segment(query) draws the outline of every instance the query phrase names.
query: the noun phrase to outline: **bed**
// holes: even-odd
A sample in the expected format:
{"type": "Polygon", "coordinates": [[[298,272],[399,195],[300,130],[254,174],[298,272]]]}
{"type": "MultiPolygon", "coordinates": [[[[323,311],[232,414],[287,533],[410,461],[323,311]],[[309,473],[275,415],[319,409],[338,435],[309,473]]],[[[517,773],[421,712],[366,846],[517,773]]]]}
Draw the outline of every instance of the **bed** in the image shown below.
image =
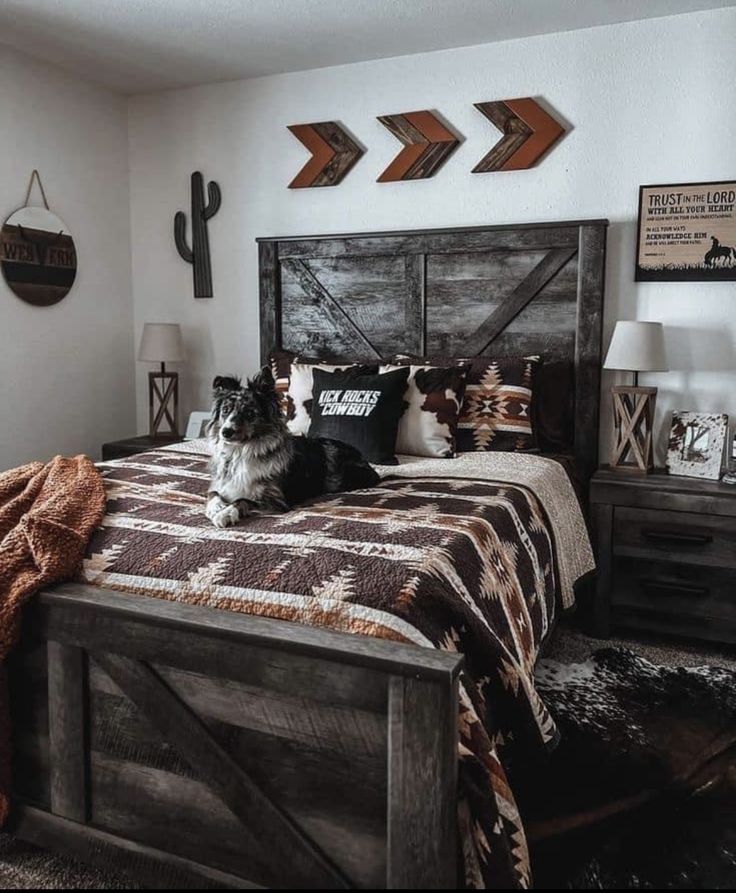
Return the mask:
{"type": "MultiPolygon", "coordinates": [[[[517,720],[536,730],[542,746],[554,744],[554,726],[528,683],[537,651],[555,618],[554,601],[570,602],[586,570],[581,515],[567,508],[572,490],[559,462],[548,457],[488,454],[383,469],[381,533],[374,535],[376,503],[364,494],[337,497],[234,533],[218,532],[216,553],[201,510],[206,459],[197,443],[103,466],[108,486],[108,518],[89,548],[82,579],[39,594],[25,613],[23,641],[9,668],[14,732],[15,834],[32,842],[131,870],[150,887],[454,888],[462,883],[525,887],[531,880],[523,835],[501,765],[485,759],[483,785],[493,775],[494,811],[480,827],[491,860],[484,873],[459,845],[479,823],[458,801],[459,749],[489,756],[493,748],[470,742],[480,725],[503,738],[504,729],[493,727],[494,698],[524,702],[517,720]],[[408,591],[406,568],[397,561],[393,577],[360,600],[343,594],[373,573],[356,558],[401,551],[408,568],[418,549],[435,556],[444,548],[466,575],[458,583],[436,568],[410,590],[430,603],[439,578],[445,591],[467,592],[486,569],[473,573],[460,551],[480,527],[490,532],[505,524],[523,529],[537,590],[525,602],[529,643],[516,644],[506,694],[485,689],[484,649],[465,655],[457,645],[465,632],[447,621],[440,630],[396,609],[396,594],[408,591]],[[230,536],[247,541],[247,557],[234,574],[230,536]],[[296,581],[316,567],[309,592],[318,599],[303,605],[296,581]],[[177,535],[148,552],[145,544],[173,533],[177,535]],[[333,555],[336,540],[350,559],[343,564],[333,555]],[[302,562],[288,580],[295,554],[302,562]]],[[[277,347],[319,356],[371,359],[396,353],[544,354],[574,367],[572,460],[584,478],[597,464],[601,337],[606,221],[259,240],[262,361],[277,347]]],[[[468,599],[454,611],[471,612],[468,599]]]]}

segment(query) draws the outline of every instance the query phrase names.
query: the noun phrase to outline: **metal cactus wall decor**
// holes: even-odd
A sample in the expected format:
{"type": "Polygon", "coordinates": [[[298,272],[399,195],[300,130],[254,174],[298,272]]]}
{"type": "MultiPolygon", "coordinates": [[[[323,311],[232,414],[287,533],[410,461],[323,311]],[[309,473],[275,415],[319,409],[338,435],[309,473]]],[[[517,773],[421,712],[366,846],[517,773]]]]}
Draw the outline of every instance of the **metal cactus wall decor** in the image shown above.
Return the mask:
{"type": "Polygon", "coordinates": [[[209,298],[213,296],[212,276],[207,221],[218,212],[221,202],[221,192],[217,182],[210,181],[207,188],[208,200],[205,205],[204,186],[204,178],[198,171],[191,174],[191,212],[192,246],[190,250],[186,240],[186,216],[184,212],[177,212],[174,219],[174,232],[176,247],[181,257],[193,266],[193,285],[195,298],[209,298]]]}

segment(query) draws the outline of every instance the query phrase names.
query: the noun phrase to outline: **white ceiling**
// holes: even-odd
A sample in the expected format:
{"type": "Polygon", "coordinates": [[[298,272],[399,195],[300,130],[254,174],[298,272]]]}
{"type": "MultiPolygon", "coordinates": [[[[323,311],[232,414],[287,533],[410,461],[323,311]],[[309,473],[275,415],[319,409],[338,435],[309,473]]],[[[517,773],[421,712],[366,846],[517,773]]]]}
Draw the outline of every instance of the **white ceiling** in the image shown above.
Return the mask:
{"type": "Polygon", "coordinates": [[[145,92],[216,81],[245,78],[482,43],[734,5],[736,0],[0,0],[0,41],[124,93],[145,92]]]}

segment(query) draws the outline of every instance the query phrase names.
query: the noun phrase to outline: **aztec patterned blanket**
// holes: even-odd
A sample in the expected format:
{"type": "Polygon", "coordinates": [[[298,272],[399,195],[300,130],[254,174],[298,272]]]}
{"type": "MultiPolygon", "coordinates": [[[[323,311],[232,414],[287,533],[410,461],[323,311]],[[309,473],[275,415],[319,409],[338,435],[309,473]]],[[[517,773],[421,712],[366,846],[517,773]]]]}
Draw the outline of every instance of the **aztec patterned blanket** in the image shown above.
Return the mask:
{"type": "Polygon", "coordinates": [[[555,616],[557,604],[571,605],[574,582],[593,568],[592,552],[577,499],[564,469],[551,459],[512,453],[476,453],[449,460],[421,460],[380,470],[383,479],[379,488],[323,498],[281,515],[252,516],[235,528],[215,529],[203,514],[209,476],[205,443],[193,442],[101,465],[108,495],[107,514],[88,547],[81,578],[89,584],[183,602],[248,613],[462,652],[467,660],[461,687],[459,812],[466,880],[470,887],[525,888],[532,882],[525,836],[504,766],[557,743],[557,730],[534,686],[533,672],[539,648],[555,616]]]}

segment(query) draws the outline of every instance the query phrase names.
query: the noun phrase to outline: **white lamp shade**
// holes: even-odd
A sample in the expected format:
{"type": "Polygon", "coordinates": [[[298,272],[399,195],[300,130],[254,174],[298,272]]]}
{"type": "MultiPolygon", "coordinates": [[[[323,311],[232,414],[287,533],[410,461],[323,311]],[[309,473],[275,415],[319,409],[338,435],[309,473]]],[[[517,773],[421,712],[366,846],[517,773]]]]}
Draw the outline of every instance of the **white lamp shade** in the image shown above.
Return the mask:
{"type": "Polygon", "coordinates": [[[626,321],[617,321],[604,364],[605,369],[641,372],[653,372],[668,371],[662,323],[655,322],[626,321]]]}
{"type": "Polygon", "coordinates": [[[138,356],[139,361],[157,362],[181,362],[184,358],[184,352],[180,325],[167,323],[145,323],[143,331],[138,356]]]}

